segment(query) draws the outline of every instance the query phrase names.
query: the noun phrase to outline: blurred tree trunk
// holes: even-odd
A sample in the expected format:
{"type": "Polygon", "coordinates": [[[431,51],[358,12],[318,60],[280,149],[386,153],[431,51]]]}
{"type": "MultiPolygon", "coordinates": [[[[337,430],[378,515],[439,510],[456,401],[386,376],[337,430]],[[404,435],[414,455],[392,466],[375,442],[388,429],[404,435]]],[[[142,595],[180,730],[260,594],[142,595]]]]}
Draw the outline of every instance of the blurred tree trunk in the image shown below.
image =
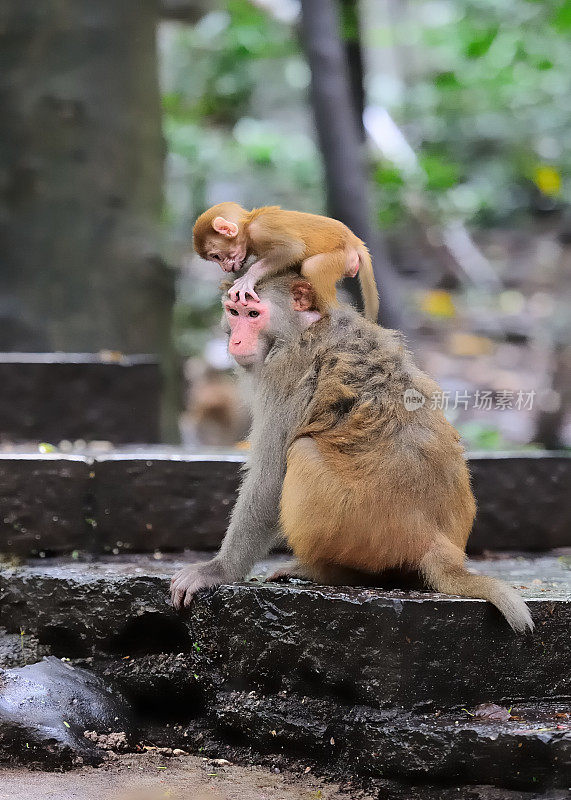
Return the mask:
{"type": "MultiPolygon", "coordinates": [[[[349,226],[370,248],[380,295],[380,320],[385,326],[402,327],[397,277],[390,263],[386,250],[379,234],[373,230],[370,219],[368,182],[363,162],[362,148],[351,95],[346,56],[340,35],[337,4],[328,0],[302,0],[302,34],[311,72],[311,94],[319,143],[324,160],[329,213],[349,226]]],[[[346,281],[346,287],[354,297],[359,294],[356,281],[346,281]]]]}
{"type": "Polygon", "coordinates": [[[540,408],[533,441],[548,449],[561,449],[565,446],[564,435],[564,425],[571,406],[571,322],[563,310],[568,309],[571,299],[571,214],[565,211],[559,224],[558,239],[562,246],[561,254],[552,277],[552,284],[557,290],[558,305],[561,310],[555,313],[548,328],[552,344],[550,363],[551,378],[549,388],[554,392],[544,408],[540,408]]]}
{"type": "Polygon", "coordinates": [[[222,2],[212,2],[212,0],[159,0],[160,13],[163,18],[190,23],[195,23],[203,16],[210,11],[215,10],[222,10],[222,2]]]}
{"type": "Polygon", "coordinates": [[[364,62],[360,28],[359,7],[356,0],[340,0],[342,35],[347,62],[350,93],[358,132],[361,142],[365,143],[366,135],[363,120],[365,105],[364,74],[364,62]]]}
{"type": "Polygon", "coordinates": [[[2,183],[0,233],[0,350],[118,351],[129,353],[157,353],[173,367],[170,333],[174,276],[160,257],[158,226],[162,201],[162,143],[155,35],[159,9],[158,0],[7,0],[0,8],[0,172],[2,183]]]}
{"type": "Polygon", "coordinates": [[[562,436],[565,417],[571,403],[571,345],[558,342],[554,346],[553,361],[553,376],[551,388],[558,402],[554,408],[540,410],[534,437],[534,441],[549,450],[563,449],[564,445],[562,436]]]}

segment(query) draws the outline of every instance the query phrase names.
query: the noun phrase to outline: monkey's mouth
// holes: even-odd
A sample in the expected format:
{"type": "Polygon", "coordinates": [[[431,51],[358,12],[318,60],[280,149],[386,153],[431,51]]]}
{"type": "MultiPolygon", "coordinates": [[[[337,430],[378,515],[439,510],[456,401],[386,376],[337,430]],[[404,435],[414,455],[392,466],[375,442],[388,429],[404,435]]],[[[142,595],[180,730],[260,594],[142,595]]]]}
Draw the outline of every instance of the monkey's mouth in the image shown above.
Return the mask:
{"type": "Polygon", "coordinates": [[[224,271],[231,273],[239,272],[242,268],[247,258],[241,260],[235,259],[229,261],[225,264],[223,266],[224,271]]]}
{"type": "Polygon", "coordinates": [[[233,358],[239,366],[246,367],[251,366],[255,363],[256,359],[256,353],[255,351],[251,353],[231,354],[233,358]]]}
{"type": "Polygon", "coordinates": [[[239,272],[244,266],[248,258],[247,252],[241,251],[236,251],[232,256],[228,258],[227,263],[229,272],[239,272]]]}

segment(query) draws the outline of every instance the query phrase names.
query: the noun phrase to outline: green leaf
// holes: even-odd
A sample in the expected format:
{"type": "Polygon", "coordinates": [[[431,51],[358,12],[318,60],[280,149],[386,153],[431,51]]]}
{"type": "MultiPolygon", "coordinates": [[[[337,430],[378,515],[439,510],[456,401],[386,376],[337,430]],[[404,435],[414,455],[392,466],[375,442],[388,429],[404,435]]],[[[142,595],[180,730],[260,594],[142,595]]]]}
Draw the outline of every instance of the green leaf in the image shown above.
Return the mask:
{"type": "Polygon", "coordinates": [[[471,59],[476,59],[481,57],[487,53],[498,32],[498,25],[481,32],[465,47],[465,55],[471,59]]]}
{"type": "Polygon", "coordinates": [[[375,171],[374,176],[376,183],[384,187],[400,187],[404,186],[404,181],[400,171],[398,168],[392,165],[379,165],[375,171]]]}
{"type": "Polygon", "coordinates": [[[358,7],[357,3],[349,2],[350,3],[342,2],[341,5],[341,35],[344,40],[350,42],[358,42],[360,37],[358,11],[358,7]]]}
{"type": "Polygon", "coordinates": [[[556,14],[553,21],[554,27],[561,32],[565,32],[571,30],[571,0],[564,0],[556,14]]]}
{"type": "Polygon", "coordinates": [[[426,185],[428,190],[439,191],[443,191],[454,187],[459,181],[459,167],[455,164],[438,155],[423,154],[419,158],[420,163],[426,174],[426,185]]]}
{"type": "Polygon", "coordinates": [[[403,220],[404,216],[404,210],[401,204],[395,201],[382,204],[377,213],[377,218],[379,226],[384,229],[391,228],[403,220]]]}
{"type": "Polygon", "coordinates": [[[453,71],[445,71],[437,74],[434,78],[434,84],[436,88],[445,90],[448,89],[458,89],[461,85],[453,71]]]}

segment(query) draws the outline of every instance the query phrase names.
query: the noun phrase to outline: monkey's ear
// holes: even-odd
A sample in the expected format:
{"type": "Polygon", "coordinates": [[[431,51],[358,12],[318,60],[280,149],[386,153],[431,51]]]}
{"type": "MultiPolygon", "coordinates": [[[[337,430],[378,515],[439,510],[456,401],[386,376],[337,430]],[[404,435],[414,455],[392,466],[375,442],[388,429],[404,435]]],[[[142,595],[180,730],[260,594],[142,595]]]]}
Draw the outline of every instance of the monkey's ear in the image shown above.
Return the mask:
{"type": "Polygon", "coordinates": [[[218,216],[213,219],[212,224],[213,229],[218,233],[228,238],[235,238],[238,233],[238,225],[220,216],[218,216]]]}
{"type": "Polygon", "coordinates": [[[293,282],[291,289],[291,292],[293,300],[294,310],[299,311],[309,311],[317,309],[315,291],[312,285],[308,281],[302,280],[293,282]]]}

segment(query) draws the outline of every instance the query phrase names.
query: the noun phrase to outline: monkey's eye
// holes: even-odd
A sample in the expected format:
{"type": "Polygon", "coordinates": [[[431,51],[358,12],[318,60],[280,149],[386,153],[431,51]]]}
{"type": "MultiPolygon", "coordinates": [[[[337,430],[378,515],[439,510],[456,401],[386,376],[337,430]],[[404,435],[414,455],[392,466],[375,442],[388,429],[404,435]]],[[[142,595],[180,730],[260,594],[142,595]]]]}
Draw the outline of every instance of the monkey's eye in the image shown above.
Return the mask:
{"type": "Polygon", "coordinates": [[[239,312],[234,308],[232,308],[228,307],[227,309],[228,313],[229,313],[234,316],[238,316],[239,312]]]}
{"type": "Polygon", "coordinates": [[[261,316],[259,312],[255,310],[252,310],[248,312],[248,316],[254,318],[261,316]]]}
{"type": "Polygon", "coordinates": [[[214,252],[211,256],[212,258],[219,261],[220,259],[220,258],[219,254],[215,253],[214,252]]]}

